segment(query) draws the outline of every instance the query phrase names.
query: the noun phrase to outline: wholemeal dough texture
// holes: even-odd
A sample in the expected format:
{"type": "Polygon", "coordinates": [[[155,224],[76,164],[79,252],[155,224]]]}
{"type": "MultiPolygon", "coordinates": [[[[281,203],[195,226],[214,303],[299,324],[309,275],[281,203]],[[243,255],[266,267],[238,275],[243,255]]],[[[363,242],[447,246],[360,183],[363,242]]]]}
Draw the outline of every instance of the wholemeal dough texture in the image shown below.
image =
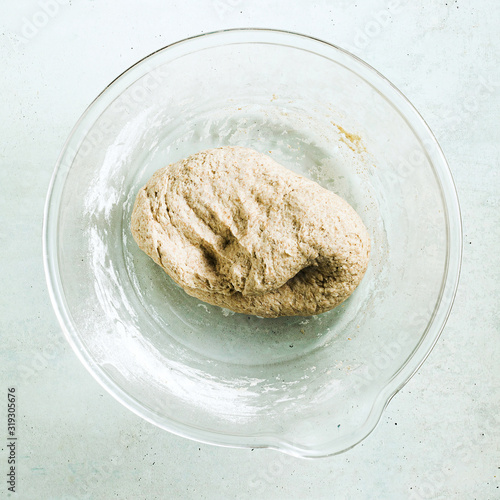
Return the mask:
{"type": "Polygon", "coordinates": [[[267,317],[320,314],[337,306],[349,296],[361,281],[369,262],[370,242],[366,229],[357,213],[346,201],[312,181],[292,172],[265,155],[244,147],[222,147],[200,152],[157,171],[137,195],[132,216],[131,231],[139,247],[159,265],[189,294],[211,304],[227,308],[237,312],[267,317]]]}

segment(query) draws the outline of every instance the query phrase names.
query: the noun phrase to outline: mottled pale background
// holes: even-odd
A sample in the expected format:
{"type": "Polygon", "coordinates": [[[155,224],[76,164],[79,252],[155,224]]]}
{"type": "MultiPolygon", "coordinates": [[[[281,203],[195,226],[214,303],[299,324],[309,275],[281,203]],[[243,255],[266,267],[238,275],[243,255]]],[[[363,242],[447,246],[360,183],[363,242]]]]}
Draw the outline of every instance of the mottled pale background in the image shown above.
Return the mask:
{"type": "MultiPolygon", "coordinates": [[[[95,498],[100,499],[200,498],[357,499],[500,499],[500,341],[499,337],[500,161],[500,3],[496,0],[435,0],[285,1],[253,0],[159,1],[28,0],[3,2],[0,19],[0,281],[2,285],[0,355],[0,421],[0,477],[6,478],[6,388],[12,384],[18,389],[19,443],[18,494],[19,499],[95,498]],[[362,444],[341,456],[313,461],[294,459],[269,450],[226,449],[192,442],[152,427],[121,406],[94,381],[65,342],[49,302],[42,268],[41,245],[42,211],[52,169],[69,130],[92,99],[121,72],[147,54],[171,42],[204,32],[242,26],[279,28],[309,34],[347,48],[378,69],[408,96],[432,128],[443,148],[457,184],[464,222],[464,262],[461,282],[453,312],[436,347],[419,372],[392,401],[377,428],[362,444]]],[[[7,497],[6,481],[0,480],[0,498],[7,497]]]]}

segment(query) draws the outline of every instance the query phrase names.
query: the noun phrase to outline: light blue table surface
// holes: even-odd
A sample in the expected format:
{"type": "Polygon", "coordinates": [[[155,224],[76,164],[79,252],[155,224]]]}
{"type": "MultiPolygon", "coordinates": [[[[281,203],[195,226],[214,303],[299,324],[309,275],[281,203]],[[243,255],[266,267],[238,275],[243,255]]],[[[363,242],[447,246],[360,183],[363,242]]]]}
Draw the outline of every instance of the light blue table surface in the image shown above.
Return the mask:
{"type": "Polygon", "coordinates": [[[16,387],[18,424],[16,493],[11,498],[28,499],[110,498],[127,499],[241,499],[500,499],[500,165],[500,3],[496,0],[443,0],[275,1],[249,0],[165,1],[29,0],[3,2],[0,19],[0,280],[1,286],[0,319],[0,498],[8,498],[7,387],[16,387]],[[173,41],[204,32],[242,26],[278,28],[300,32],[329,41],[354,52],[391,80],[417,107],[441,143],[455,179],[461,203],[464,229],[464,255],[461,282],[450,319],[429,359],[403,390],[394,397],[377,428],[363,443],[341,456],[311,461],[292,458],[270,450],[230,449],[201,444],[162,431],[141,420],[107,394],[83,367],[63,337],[48,298],[42,264],[41,234],[44,200],[55,161],[70,130],[84,109],[111,80],[139,59],[173,41]]]}

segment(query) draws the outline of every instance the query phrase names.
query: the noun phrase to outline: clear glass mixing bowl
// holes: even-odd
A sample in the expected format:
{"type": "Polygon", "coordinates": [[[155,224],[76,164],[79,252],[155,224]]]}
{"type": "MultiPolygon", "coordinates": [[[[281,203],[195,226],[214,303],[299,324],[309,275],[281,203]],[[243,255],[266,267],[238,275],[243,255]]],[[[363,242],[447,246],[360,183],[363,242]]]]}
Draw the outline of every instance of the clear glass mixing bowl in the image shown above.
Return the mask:
{"type": "Polygon", "coordinates": [[[162,428],[202,442],[243,447],[270,447],[298,456],[317,457],[340,453],[370,434],[391,397],[404,385],[430,352],[449,314],[458,280],[461,257],[461,229],[459,207],[450,172],[438,144],[421,117],[400,92],[372,68],[354,56],[327,43],[298,34],[267,30],[241,29],[208,34],[175,43],[147,57],[122,74],[91,104],[71,133],[58,162],[48,194],[44,224],[44,264],[53,305],[70,344],[92,375],[117,399],[140,416],[162,428]],[[320,316],[265,319],[238,314],[202,303],[184,293],[132,240],[129,225],[131,210],[137,191],[156,169],[203,149],[235,144],[254,148],[344,197],[360,214],[372,237],[371,265],[361,285],[343,305],[320,316]]]}

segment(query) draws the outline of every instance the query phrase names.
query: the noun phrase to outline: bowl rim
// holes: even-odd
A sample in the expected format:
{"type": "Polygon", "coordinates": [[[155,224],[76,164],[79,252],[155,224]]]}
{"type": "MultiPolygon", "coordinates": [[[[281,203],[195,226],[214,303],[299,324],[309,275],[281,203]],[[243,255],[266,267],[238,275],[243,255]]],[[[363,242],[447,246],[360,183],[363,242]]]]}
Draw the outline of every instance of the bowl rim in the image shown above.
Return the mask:
{"type": "MultiPolygon", "coordinates": [[[[355,55],[331,43],[312,36],[285,30],[249,27],[218,30],[189,37],[169,44],[155,51],[136,62],[108,84],[89,105],[74,126],[64,144],[55,166],[49,185],[44,208],[42,235],[43,262],[48,291],[56,316],[66,338],[80,361],[99,384],[118,401],[137,415],[156,426],[180,436],[200,442],[222,446],[245,448],[272,448],[294,456],[305,458],[327,457],[348,451],[367,437],[376,427],[390,401],[418,370],[433,349],[443,330],[452,308],[460,277],[462,254],[462,225],[459,201],[452,174],[438,142],[424,119],[403,93],[374,68],[355,55]],[[50,256],[56,240],[59,204],[53,203],[56,192],[62,192],[66,177],[63,172],[72,165],[65,160],[76,151],[71,146],[87,133],[83,130],[89,121],[94,122],[94,108],[102,108],[101,98],[119,81],[156,54],[178,47],[195,43],[199,40],[233,33],[245,33],[256,36],[264,34],[284,36],[307,43],[312,42],[329,50],[336,51],[354,62],[377,79],[379,84],[392,93],[390,100],[378,87],[374,87],[394,106],[394,100],[399,101],[397,110],[403,118],[411,116],[413,120],[410,126],[417,137],[424,135],[433,147],[431,164],[440,187],[446,213],[448,246],[444,277],[434,314],[416,347],[399,370],[380,391],[372,403],[371,411],[363,424],[354,431],[340,439],[333,439],[315,448],[293,443],[275,435],[242,435],[224,434],[195,427],[163,417],[146,408],[136,399],[124,392],[94,361],[79,338],[77,330],[66,308],[56,259],[50,256]]],[[[260,43],[257,41],[247,40],[241,43],[260,43]]]]}

